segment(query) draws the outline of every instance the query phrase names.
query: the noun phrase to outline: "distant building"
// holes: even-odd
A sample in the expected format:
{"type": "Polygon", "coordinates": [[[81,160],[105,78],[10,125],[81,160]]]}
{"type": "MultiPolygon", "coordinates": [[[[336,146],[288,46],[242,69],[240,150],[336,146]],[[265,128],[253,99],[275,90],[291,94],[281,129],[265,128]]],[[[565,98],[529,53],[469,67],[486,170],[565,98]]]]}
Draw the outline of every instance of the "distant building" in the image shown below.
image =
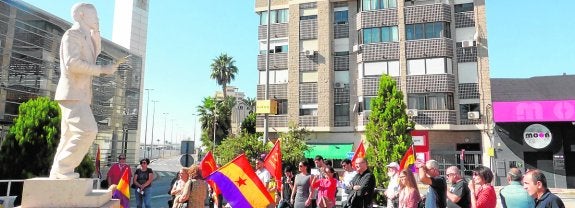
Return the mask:
{"type": "MultiPolygon", "coordinates": [[[[496,145],[495,163],[497,172],[506,173],[509,168],[516,167],[524,170],[537,168],[542,170],[546,177],[548,186],[558,188],[575,188],[575,75],[565,75],[561,76],[548,76],[525,78],[492,78],[491,82],[494,118],[495,123],[493,139],[496,145]]],[[[501,174],[495,179],[495,184],[506,184],[505,174],[501,174]]]]}
{"type": "MultiPolygon", "coordinates": [[[[231,133],[238,134],[241,130],[241,124],[248,115],[253,111],[252,106],[245,102],[246,97],[244,93],[239,91],[239,88],[232,86],[226,86],[226,92],[227,96],[235,98],[235,104],[232,110],[231,121],[231,125],[232,129],[231,133]]],[[[219,99],[223,99],[223,94],[221,91],[217,91],[215,96],[219,99]]]]}
{"type": "MultiPolygon", "coordinates": [[[[381,74],[387,74],[396,80],[398,88],[403,92],[408,109],[407,113],[416,124],[413,133],[417,148],[425,159],[433,158],[441,161],[441,168],[460,163],[458,155],[465,148],[464,164],[471,166],[483,164],[491,167],[491,158],[488,153],[492,145],[489,134],[491,111],[485,4],[484,0],[397,0],[291,1],[285,0],[271,1],[271,17],[268,21],[267,0],[255,0],[255,11],[260,17],[258,36],[260,54],[257,58],[259,78],[257,93],[257,100],[275,99],[279,102],[278,115],[269,115],[270,139],[277,138],[279,132],[287,131],[289,123],[295,123],[312,131],[308,145],[313,149],[305,154],[307,158],[319,154],[332,159],[345,159],[347,153],[354,150],[365,135],[365,127],[369,119],[372,98],[376,97],[381,74]],[[264,96],[266,77],[267,29],[270,25],[269,74],[269,98],[264,96]]],[[[257,116],[257,132],[263,132],[263,116],[257,116]]]]}
{"type": "MultiPolygon", "coordinates": [[[[70,27],[71,23],[22,1],[17,0],[0,1],[0,47],[2,54],[0,61],[0,112],[0,121],[2,129],[2,138],[18,113],[18,108],[20,104],[30,99],[42,96],[53,98],[60,74],[59,64],[59,48],[62,35],[70,27]]],[[[100,145],[103,161],[108,156],[116,157],[116,154],[124,153],[130,158],[129,163],[135,163],[136,151],[139,141],[139,137],[128,135],[138,131],[140,112],[140,98],[143,74],[142,67],[143,60],[142,56],[132,53],[127,49],[108,40],[102,39],[102,52],[96,61],[100,64],[106,64],[118,58],[131,54],[129,65],[122,65],[113,76],[96,77],[93,81],[93,95],[92,108],[99,130],[95,144],[100,145]]]]}

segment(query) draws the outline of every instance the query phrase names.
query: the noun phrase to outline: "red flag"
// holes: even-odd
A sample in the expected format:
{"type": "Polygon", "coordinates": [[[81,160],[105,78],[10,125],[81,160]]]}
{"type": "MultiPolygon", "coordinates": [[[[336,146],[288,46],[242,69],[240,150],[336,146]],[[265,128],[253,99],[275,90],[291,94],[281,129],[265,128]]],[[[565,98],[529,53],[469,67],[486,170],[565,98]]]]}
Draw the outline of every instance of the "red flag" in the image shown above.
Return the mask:
{"type": "Polygon", "coordinates": [[[355,160],[358,158],[364,158],[366,153],[364,146],[362,141],[360,141],[360,143],[353,156],[351,161],[352,165],[352,167],[355,167],[355,160]]]}
{"type": "MultiPolygon", "coordinates": [[[[415,151],[413,145],[411,145],[404,155],[400,163],[400,170],[402,170],[408,168],[409,168],[409,166],[414,164],[415,162],[415,151]]],[[[411,170],[414,171],[414,169],[411,170]]]]}
{"type": "MultiPolygon", "coordinates": [[[[211,151],[209,151],[200,163],[202,177],[205,178],[210,174],[216,170],[217,170],[217,166],[215,160],[211,151]]],[[[210,186],[215,194],[216,195],[220,194],[221,192],[216,186],[213,181],[209,180],[207,180],[207,182],[210,186]]],[[[217,196],[215,198],[215,200],[217,200],[217,196]]]]}
{"type": "Polygon", "coordinates": [[[281,143],[279,139],[278,139],[275,144],[271,151],[269,153],[264,160],[264,165],[265,167],[275,179],[278,189],[282,190],[281,189],[282,166],[282,164],[281,143]]]}
{"type": "Polygon", "coordinates": [[[97,149],[95,165],[95,170],[98,177],[99,178],[101,178],[100,163],[101,154],[100,153],[100,149],[99,144],[97,148],[97,149]]]}

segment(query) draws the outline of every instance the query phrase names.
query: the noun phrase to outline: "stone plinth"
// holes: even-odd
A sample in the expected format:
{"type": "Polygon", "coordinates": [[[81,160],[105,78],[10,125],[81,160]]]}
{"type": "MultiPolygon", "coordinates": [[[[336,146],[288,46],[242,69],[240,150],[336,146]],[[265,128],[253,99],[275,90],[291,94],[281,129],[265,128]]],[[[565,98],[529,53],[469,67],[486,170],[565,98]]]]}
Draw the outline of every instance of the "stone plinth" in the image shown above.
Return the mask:
{"type": "Polygon", "coordinates": [[[34,178],[32,179],[25,180],[24,185],[22,199],[22,208],[45,207],[57,207],[61,208],[68,207],[81,207],[98,208],[102,207],[111,208],[119,208],[120,206],[119,200],[112,199],[113,190],[93,190],[93,180],[84,178],[67,180],[60,180],[45,178],[34,178]]]}

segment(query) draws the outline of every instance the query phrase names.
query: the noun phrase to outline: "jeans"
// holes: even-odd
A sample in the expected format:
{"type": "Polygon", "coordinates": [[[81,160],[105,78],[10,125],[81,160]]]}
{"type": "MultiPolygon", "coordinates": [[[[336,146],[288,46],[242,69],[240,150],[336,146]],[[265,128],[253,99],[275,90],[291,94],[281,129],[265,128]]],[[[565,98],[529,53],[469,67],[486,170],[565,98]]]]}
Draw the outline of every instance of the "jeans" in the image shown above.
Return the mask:
{"type": "Polygon", "coordinates": [[[151,188],[148,188],[144,190],[144,194],[142,195],[136,192],[135,195],[136,196],[137,208],[142,208],[142,202],[143,202],[145,208],[151,208],[151,188]]]}

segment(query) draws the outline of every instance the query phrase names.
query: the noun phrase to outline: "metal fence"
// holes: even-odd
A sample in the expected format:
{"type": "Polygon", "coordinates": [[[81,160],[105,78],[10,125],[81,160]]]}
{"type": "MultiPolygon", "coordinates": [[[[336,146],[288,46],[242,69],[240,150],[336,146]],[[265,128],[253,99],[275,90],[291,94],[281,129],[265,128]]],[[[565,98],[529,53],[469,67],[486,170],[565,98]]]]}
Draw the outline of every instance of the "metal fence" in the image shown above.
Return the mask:
{"type": "Polygon", "coordinates": [[[463,161],[461,158],[461,151],[443,151],[441,152],[432,152],[431,159],[435,160],[439,163],[439,167],[441,175],[445,175],[445,170],[449,167],[454,165],[458,167],[463,171],[462,176],[467,177],[472,177],[472,171],[476,166],[481,165],[482,151],[465,151],[463,157],[463,161]]]}

